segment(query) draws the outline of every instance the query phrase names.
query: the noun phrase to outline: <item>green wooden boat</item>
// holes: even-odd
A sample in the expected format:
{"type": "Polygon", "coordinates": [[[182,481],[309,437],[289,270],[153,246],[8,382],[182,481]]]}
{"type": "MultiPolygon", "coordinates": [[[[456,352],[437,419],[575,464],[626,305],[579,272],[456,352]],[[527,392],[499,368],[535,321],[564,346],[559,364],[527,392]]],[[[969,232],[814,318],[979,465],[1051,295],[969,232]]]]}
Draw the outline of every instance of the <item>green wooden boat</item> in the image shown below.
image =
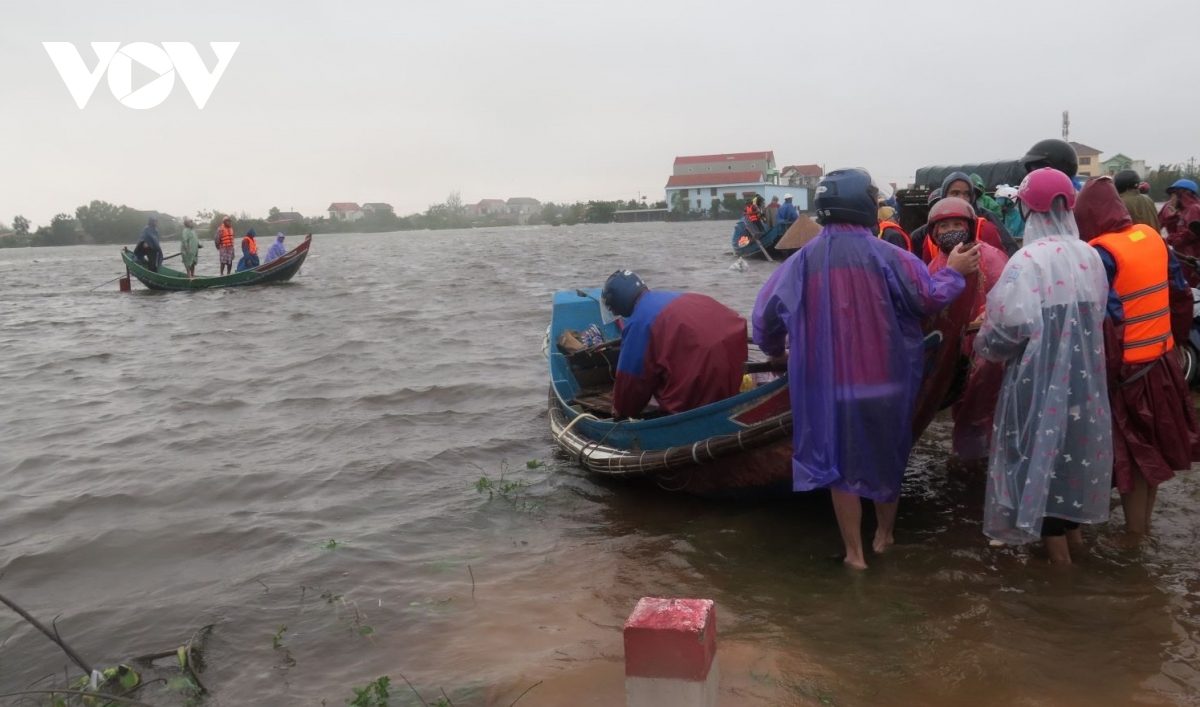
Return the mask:
{"type": "Polygon", "coordinates": [[[196,277],[190,280],[185,273],[162,266],[155,272],[138,263],[129,249],[123,249],[121,255],[129,274],[136,278],[150,290],[182,291],[272,284],[290,280],[299,271],[307,256],[311,245],[311,233],[300,245],[276,259],[255,268],[222,276],[196,277]]]}

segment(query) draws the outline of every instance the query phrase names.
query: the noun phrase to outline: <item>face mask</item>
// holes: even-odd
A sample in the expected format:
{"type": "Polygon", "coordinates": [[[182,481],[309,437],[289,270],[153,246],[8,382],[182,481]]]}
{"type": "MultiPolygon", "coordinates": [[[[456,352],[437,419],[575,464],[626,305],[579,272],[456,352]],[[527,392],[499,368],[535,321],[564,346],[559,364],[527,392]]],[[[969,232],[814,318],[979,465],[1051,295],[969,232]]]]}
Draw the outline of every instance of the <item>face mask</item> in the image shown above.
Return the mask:
{"type": "Polygon", "coordinates": [[[969,239],[969,234],[967,230],[952,230],[937,235],[933,238],[941,250],[946,253],[950,252],[959,244],[966,243],[969,239]]]}

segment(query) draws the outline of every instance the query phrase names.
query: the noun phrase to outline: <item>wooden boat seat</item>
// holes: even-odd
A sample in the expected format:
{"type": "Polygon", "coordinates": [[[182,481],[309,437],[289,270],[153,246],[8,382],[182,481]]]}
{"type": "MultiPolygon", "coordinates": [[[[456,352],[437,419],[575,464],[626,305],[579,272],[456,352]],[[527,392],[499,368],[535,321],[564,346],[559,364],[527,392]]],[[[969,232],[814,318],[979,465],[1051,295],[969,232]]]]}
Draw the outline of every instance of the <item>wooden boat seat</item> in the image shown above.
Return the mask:
{"type": "MultiPolygon", "coordinates": [[[[612,388],[610,386],[604,389],[590,389],[582,390],[569,404],[595,416],[605,419],[612,418],[612,388]]],[[[636,418],[641,419],[650,419],[662,416],[663,414],[656,404],[652,403],[636,418]]]]}

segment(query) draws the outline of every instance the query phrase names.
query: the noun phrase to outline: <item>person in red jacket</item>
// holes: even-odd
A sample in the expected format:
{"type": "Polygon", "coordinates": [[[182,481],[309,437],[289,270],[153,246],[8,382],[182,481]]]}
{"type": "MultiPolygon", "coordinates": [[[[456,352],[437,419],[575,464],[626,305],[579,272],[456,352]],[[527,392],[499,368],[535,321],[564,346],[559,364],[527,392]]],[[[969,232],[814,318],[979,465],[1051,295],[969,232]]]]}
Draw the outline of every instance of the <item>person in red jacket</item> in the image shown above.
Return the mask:
{"type": "Polygon", "coordinates": [[[613,414],[618,417],[639,416],[653,398],[657,400],[659,410],[668,414],[680,413],[731,397],[739,392],[745,363],[748,358],[748,337],[746,321],[735,312],[713,299],[701,294],[650,290],[635,272],[623,270],[610,275],[601,293],[605,306],[625,321],[613,392],[613,414]]]}
{"type": "MultiPolygon", "coordinates": [[[[1200,199],[1197,195],[1197,184],[1189,179],[1182,179],[1177,181],[1166,190],[1170,199],[1159,212],[1158,217],[1159,224],[1166,230],[1168,244],[1178,253],[1192,257],[1200,257],[1200,199]]],[[[1190,268],[1183,273],[1190,287],[1200,287],[1200,275],[1190,268]]]]}
{"type": "MultiPolygon", "coordinates": [[[[993,417],[1003,380],[1004,366],[981,358],[973,353],[974,333],[969,333],[970,324],[983,315],[987,296],[1000,278],[1009,257],[1001,250],[987,243],[979,243],[980,264],[977,272],[965,275],[966,287],[949,307],[921,322],[927,334],[933,330],[952,331],[936,365],[953,368],[958,365],[960,355],[969,359],[965,387],[952,406],[953,431],[952,446],[954,453],[965,462],[987,458],[993,425],[993,417]]],[[[980,221],[970,203],[955,197],[939,200],[928,216],[929,240],[938,250],[928,266],[931,275],[946,267],[950,253],[960,244],[972,245],[980,221]]],[[[955,381],[946,369],[928,381],[930,385],[939,384],[936,391],[921,390],[929,395],[918,408],[917,418],[914,422],[914,434],[924,430],[940,407],[940,403],[955,381]]]]}

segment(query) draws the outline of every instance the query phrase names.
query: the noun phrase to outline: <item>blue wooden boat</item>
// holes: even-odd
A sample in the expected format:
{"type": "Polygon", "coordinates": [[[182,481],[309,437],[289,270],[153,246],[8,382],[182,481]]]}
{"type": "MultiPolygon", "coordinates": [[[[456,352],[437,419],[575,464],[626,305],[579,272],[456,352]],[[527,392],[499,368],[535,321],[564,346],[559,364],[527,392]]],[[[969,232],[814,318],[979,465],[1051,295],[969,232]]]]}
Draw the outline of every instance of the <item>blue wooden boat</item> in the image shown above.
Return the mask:
{"type": "Polygon", "coordinates": [[[585,290],[561,291],[554,295],[552,317],[542,349],[548,358],[551,386],[548,403],[550,429],[560,449],[589,471],[604,477],[651,480],[666,488],[706,496],[735,496],[790,495],[792,491],[791,459],[792,415],[786,374],[725,400],[679,414],[663,415],[647,412],[643,419],[614,420],[611,415],[611,392],[622,333],[616,318],[600,304],[600,289],[585,290]],[[605,341],[569,354],[559,343],[565,331],[581,332],[595,326],[605,341]]]}
{"type": "Polygon", "coordinates": [[[753,238],[745,223],[745,218],[741,217],[736,224],[730,241],[735,255],[744,258],[758,257],[757,258],[780,260],[786,257],[776,247],[792,222],[778,222],[762,236],[757,239],[753,238]]]}

